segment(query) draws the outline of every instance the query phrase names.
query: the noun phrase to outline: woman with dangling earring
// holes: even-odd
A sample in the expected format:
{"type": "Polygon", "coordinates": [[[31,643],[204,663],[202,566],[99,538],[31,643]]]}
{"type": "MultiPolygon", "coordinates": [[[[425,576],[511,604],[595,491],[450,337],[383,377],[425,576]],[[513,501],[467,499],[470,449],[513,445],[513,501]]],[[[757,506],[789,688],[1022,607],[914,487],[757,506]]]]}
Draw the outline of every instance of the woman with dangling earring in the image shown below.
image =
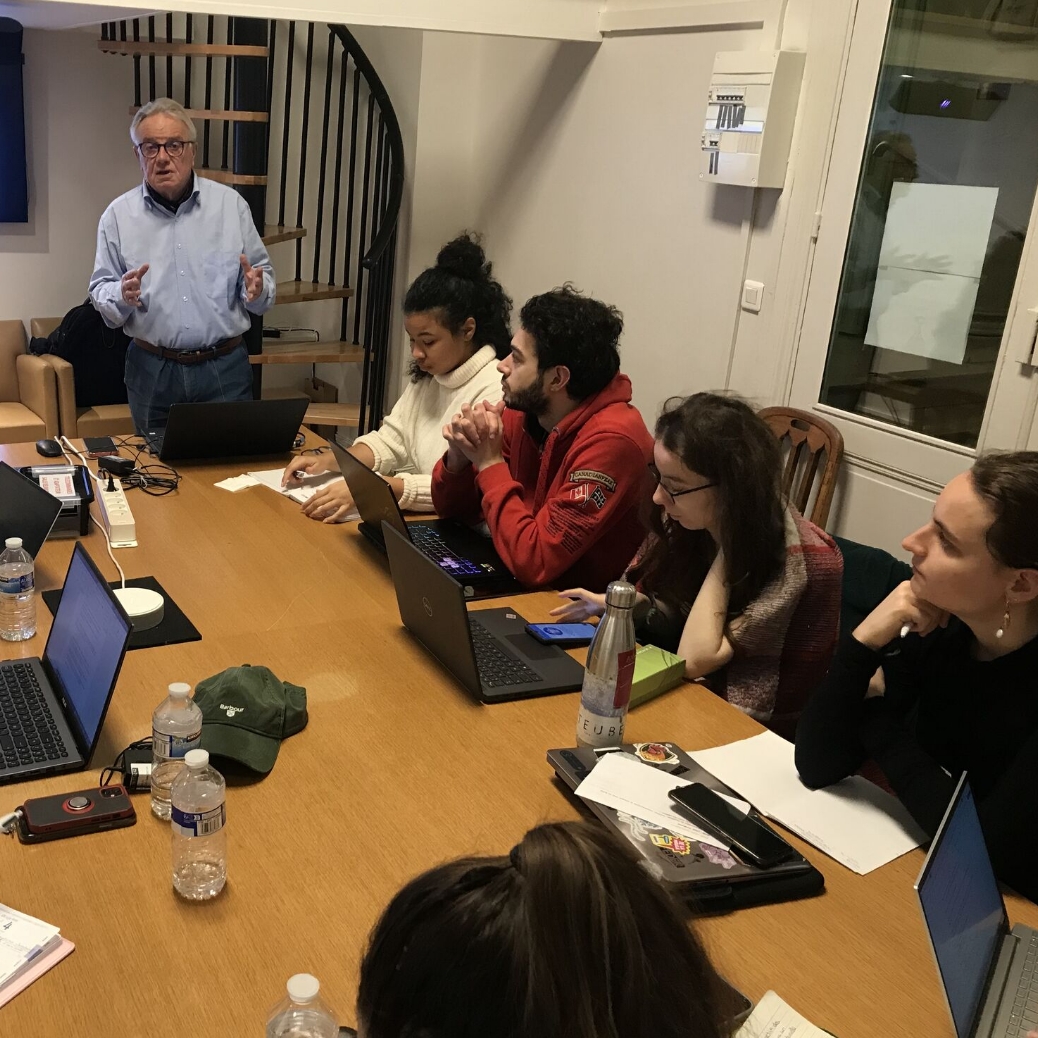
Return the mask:
{"type": "Polygon", "coordinates": [[[815,789],[836,782],[872,760],[924,831],[932,836],[938,828],[960,773],[966,771],[975,794],[987,844],[998,878],[1038,902],[1038,664],[1038,451],[980,456],[971,470],[953,479],[938,496],[930,521],[903,541],[903,548],[912,554],[912,578],[896,587],[842,642],[826,678],[804,709],[796,736],[796,764],[804,783],[815,789]]]}

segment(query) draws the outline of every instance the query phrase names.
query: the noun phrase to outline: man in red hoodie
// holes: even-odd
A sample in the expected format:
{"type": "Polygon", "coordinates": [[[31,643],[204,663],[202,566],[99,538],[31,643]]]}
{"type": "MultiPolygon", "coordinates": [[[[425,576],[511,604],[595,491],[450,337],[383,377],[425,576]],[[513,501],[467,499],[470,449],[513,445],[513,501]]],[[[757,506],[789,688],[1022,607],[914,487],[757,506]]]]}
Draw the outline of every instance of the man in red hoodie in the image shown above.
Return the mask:
{"type": "Polygon", "coordinates": [[[624,324],[616,308],[583,296],[568,285],[530,299],[523,307],[510,354],[497,365],[503,377],[504,400],[499,404],[466,405],[443,430],[449,448],[432,473],[432,498],[435,509],[443,517],[485,518],[498,554],[518,580],[529,586],[585,587],[599,591],[622,574],[644,537],[639,511],[648,495],[647,467],[652,458],[653,441],[638,410],[631,405],[631,381],[619,371],[618,340],[624,324]]]}

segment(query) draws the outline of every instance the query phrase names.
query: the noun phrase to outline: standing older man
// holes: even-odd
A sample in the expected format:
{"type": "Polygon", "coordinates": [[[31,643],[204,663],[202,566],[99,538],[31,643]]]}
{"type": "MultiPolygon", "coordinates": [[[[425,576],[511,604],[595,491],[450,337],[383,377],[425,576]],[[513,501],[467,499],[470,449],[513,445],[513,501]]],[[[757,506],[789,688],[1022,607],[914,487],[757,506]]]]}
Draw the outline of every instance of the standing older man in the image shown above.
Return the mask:
{"type": "Polygon", "coordinates": [[[252,397],[252,375],[242,334],[250,327],[249,313],[261,315],[273,304],[276,288],[270,260],[245,202],[235,190],[194,175],[196,128],[182,106],[168,98],[159,98],[139,108],[129,130],[144,177],[142,186],[126,192],[110,204],[99,222],[95,266],[89,289],[93,303],[109,327],[121,327],[134,339],[126,355],[125,378],[131,412],[139,434],[164,429],[172,403],[248,399],[252,397]]]}

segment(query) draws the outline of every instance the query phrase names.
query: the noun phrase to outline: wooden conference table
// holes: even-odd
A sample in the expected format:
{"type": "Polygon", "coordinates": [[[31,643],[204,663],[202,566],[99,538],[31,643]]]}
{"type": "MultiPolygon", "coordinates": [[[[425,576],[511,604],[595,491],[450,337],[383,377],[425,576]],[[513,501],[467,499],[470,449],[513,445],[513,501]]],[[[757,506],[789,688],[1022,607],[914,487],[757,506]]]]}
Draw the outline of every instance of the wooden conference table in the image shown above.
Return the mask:
{"type": "MultiPolygon", "coordinates": [[[[573,694],[489,706],[475,704],[402,629],[386,564],[350,525],[332,526],[305,519],[296,504],[260,486],[231,494],[212,483],[248,468],[274,467],[278,460],[180,466],[180,491],[164,498],[128,492],[141,546],[116,552],[128,577],[154,575],[201,631],[202,641],[128,652],[90,771],[0,787],[0,814],[27,798],[89,786],[125,745],[150,733],[150,716],[171,681],[197,682],[229,666],[253,662],[308,690],[309,726],[283,744],[275,768],[263,781],[228,788],[228,884],[221,897],[208,904],[185,904],[171,890],[169,827],[151,816],[146,796],[135,797],[139,822],[131,828],[34,846],[0,838],[0,901],[52,923],[77,945],[75,952],[0,1011],[0,1035],[39,1038],[176,1038],[235,1038],[262,1034],[267,1013],[293,972],[312,972],[343,1022],[353,1024],[358,965],[369,929],[393,893],[416,872],[459,854],[506,853],[527,829],[543,821],[578,818],[579,810],[554,782],[544,752],[572,742],[579,696],[573,694]]],[[[701,921],[700,930],[718,967],[754,1001],[770,988],[838,1038],[947,1037],[952,1035],[912,888],[923,854],[915,852],[861,878],[806,845],[798,844],[826,876],[827,892],[811,900],[755,908],[701,921]]],[[[759,725],[691,683],[632,712],[627,727],[632,740],[667,739],[694,750],[753,735],[759,725]]],[[[42,549],[36,571],[40,590],[60,586],[74,542],[56,539],[42,549]]],[[[51,615],[40,603],[38,636],[23,645],[0,644],[0,656],[41,655],[51,615]]],[[[556,597],[546,591],[512,599],[527,620],[544,620],[556,597]]],[[[95,528],[82,542],[107,577],[117,576],[95,528]]],[[[0,458],[18,466],[38,461],[33,445],[0,447],[0,458]]],[[[1038,925],[1038,906],[1011,897],[1012,917],[1038,925]]]]}

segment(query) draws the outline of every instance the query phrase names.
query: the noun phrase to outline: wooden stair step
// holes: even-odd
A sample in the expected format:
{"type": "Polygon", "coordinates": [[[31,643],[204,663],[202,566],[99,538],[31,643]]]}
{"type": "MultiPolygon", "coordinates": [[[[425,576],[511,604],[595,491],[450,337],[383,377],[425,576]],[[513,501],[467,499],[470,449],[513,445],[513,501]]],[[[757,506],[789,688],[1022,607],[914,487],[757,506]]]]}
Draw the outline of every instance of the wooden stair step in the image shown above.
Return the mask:
{"type": "Polygon", "coordinates": [[[354,294],[354,290],[347,286],[328,285],[314,282],[294,281],[278,282],[275,305],[311,301],[348,298],[354,294]]]}
{"type": "Polygon", "coordinates": [[[291,227],[280,225],[265,225],[262,240],[265,245],[269,246],[283,242],[302,238],[306,236],[307,232],[306,228],[300,227],[291,227]]]}
{"type": "Polygon", "coordinates": [[[267,185],[267,176],[263,176],[236,174],[228,170],[195,167],[195,172],[200,176],[229,186],[240,185],[263,186],[267,185]]]}
{"type": "Polygon", "coordinates": [[[98,40],[98,48],[105,53],[138,56],[180,56],[249,57],[266,58],[269,52],[266,46],[222,44],[190,43],[182,40],[164,41],[102,40],[98,40]]]}
{"type": "MultiPolygon", "coordinates": [[[[269,113],[262,111],[214,110],[200,109],[187,109],[187,114],[191,119],[215,121],[248,122],[269,122],[269,113]]],[[[139,110],[139,106],[130,106],[129,115],[135,115],[139,110]]]]}
{"type": "Polygon", "coordinates": [[[355,343],[338,341],[320,342],[287,342],[279,340],[264,340],[263,353],[250,355],[250,364],[359,363],[363,362],[365,352],[363,347],[355,343]]]}

